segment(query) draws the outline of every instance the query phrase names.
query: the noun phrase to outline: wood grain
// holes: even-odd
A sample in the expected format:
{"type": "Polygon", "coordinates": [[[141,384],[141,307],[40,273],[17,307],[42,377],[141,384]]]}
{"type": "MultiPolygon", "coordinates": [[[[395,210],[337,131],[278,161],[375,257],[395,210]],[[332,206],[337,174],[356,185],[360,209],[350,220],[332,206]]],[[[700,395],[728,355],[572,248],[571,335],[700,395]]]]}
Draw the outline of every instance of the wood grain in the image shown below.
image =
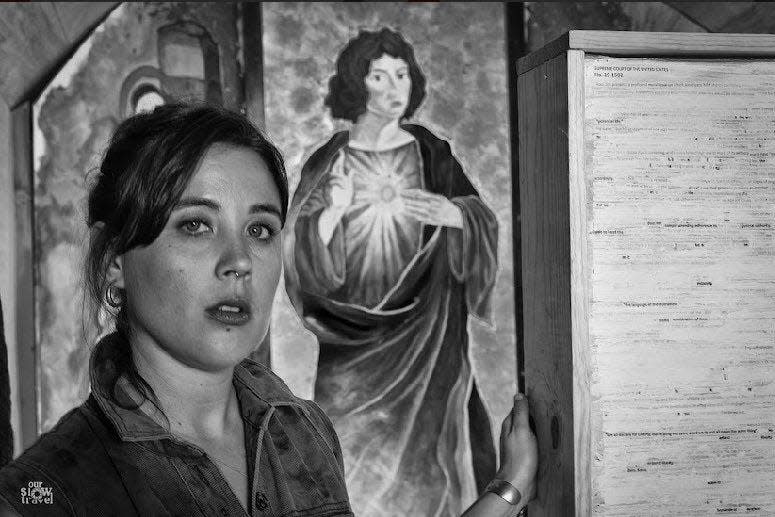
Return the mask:
{"type": "Polygon", "coordinates": [[[23,103],[11,112],[11,142],[16,207],[16,273],[17,277],[15,298],[16,314],[17,365],[18,369],[22,448],[26,449],[38,438],[38,420],[37,416],[38,394],[37,382],[38,374],[38,352],[35,327],[34,308],[34,273],[33,269],[34,247],[33,202],[31,120],[31,107],[29,103],[23,103]]]}
{"type": "Polygon", "coordinates": [[[562,54],[518,77],[518,88],[521,225],[522,237],[521,250],[522,256],[525,380],[539,444],[540,460],[537,500],[530,504],[530,516],[575,516],[574,399],[573,351],[571,313],[570,215],[569,211],[568,84],[566,55],[562,54]]]}
{"type": "Polygon", "coordinates": [[[36,95],[51,74],[72,51],[85,35],[119,3],[115,2],[79,2],[60,4],[49,2],[9,2],[0,4],[0,95],[11,108],[32,95],[36,95]]]}
{"type": "Polygon", "coordinates": [[[576,516],[586,516],[590,514],[592,506],[591,480],[592,474],[591,442],[592,430],[592,404],[590,392],[590,382],[592,371],[592,354],[589,332],[589,303],[591,299],[592,258],[588,244],[588,205],[584,149],[585,100],[584,93],[584,51],[572,50],[567,52],[568,74],[568,144],[569,166],[568,172],[570,243],[570,281],[572,338],[574,461],[575,474],[576,516]]]}
{"type": "Polygon", "coordinates": [[[517,67],[519,75],[569,49],[582,50],[588,53],[602,54],[614,56],[646,56],[743,57],[775,57],[775,35],[765,34],[729,34],[611,31],[590,31],[572,30],[535,52],[518,60],[517,67]]]}
{"type": "MultiPolygon", "coordinates": [[[[7,355],[11,402],[11,424],[13,429],[20,429],[18,393],[18,383],[16,321],[16,243],[15,195],[11,140],[11,112],[5,103],[0,98],[0,297],[2,304],[4,330],[7,346],[7,355]]],[[[21,443],[19,433],[14,433],[14,449],[17,453],[21,451],[21,443]]]]}

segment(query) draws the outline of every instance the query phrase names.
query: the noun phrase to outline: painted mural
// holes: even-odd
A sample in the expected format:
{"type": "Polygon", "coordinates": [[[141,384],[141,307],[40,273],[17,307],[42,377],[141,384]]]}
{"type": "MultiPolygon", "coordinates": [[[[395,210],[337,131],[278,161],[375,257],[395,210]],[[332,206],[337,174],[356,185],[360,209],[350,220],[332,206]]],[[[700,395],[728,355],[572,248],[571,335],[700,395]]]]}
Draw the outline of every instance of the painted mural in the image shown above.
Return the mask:
{"type": "Polygon", "coordinates": [[[178,98],[206,100],[237,108],[241,103],[236,56],[236,10],[233,4],[181,3],[127,3],[119,5],[79,49],[39,98],[34,107],[35,201],[36,256],[37,260],[36,321],[39,340],[39,431],[48,431],[66,411],[82,402],[88,393],[88,359],[91,343],[113,325],[105,313],[94,318],[84,303],[81,268],[87,240],[85,210],[88,183],[97,168],[112,131],[122,119],[132,114],[178,98]]]}
{"type": "Polygon", "coordinates": [[[285,235],[285,281],[287,300],[281,294],[272,328],[273,367],[299,389],[309,389],[334,422],[343,449],[348,488],[356,515],[459,515],[495,474],[494,414],[504,413],[516,376],[510,236],[511,228],[508,130],[502,5],[436,6],[318,4],[311,6],[264,4],[265,91],[267,131],[288,152],[289,168],[295,193],[285,235]]]}

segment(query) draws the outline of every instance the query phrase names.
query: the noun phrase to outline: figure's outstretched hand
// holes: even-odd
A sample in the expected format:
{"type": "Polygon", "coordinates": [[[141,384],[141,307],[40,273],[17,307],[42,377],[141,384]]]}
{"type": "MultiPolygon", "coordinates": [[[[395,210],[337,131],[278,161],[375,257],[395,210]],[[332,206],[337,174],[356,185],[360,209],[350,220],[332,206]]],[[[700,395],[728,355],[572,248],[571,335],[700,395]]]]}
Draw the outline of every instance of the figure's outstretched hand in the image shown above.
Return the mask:
{"type": "Polygon", "coordinates": [[[417,220],[426,224],[438,226],[444,226],[458,228],[463,228],[463,215],[461,209],[444,196],[426,191],[421,189],[405,189],[401,194],[404,205],[408,213],[417,220]]]}
{"type": "Polygon", "coordinates": [[[500,466],[496,477],[508,481],[520,491],[524,501],[528,501],[534,497],[536,489],[535,485],[538,466],[538,451],[537,440],[529,425],[529,410],[527,397],[517,392],[512,409],[502,423],[500,439],[500,466]]]}

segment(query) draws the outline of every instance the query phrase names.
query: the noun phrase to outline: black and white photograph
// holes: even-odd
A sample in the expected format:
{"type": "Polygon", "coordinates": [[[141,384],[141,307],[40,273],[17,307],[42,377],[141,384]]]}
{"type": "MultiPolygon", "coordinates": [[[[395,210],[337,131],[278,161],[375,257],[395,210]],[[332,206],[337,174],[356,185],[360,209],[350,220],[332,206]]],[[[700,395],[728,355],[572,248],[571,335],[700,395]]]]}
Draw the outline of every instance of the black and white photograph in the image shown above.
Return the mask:
{"type": "Polygon", "coordinates": [[[0,2],[0,516],[481,517],[775,515],[775,4],[767,2],[0,2]]]}

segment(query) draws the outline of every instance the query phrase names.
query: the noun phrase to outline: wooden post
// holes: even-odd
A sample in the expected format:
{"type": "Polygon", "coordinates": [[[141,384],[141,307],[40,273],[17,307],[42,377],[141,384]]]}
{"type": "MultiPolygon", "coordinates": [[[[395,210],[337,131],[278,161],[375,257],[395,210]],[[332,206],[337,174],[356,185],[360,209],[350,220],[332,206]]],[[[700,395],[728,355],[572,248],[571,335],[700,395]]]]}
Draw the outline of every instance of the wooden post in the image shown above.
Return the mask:
{"type": "Polygon", "coordinates": [[[38,438],[38,403],[39,399],[38,374],[38,351],[35,327],[34,276],[33,264],[34,256],[33,185],[32,152],[31,105],[25,102],[11,111],[11,141],[16,209],[16,269],[17,273],[16,292],[16,343],[21,424],[22,446],[25,450],[38,438]]]}

